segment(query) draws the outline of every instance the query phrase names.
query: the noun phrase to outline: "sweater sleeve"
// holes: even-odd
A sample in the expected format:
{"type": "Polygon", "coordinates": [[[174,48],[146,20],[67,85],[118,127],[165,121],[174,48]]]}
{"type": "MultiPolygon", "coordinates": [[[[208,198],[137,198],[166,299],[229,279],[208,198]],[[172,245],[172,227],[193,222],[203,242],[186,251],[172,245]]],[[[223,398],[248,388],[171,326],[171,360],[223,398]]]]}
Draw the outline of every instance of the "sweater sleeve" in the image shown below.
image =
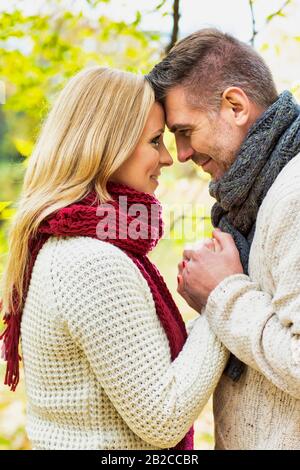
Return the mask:
{"type": "Polygon", "coordinates": [[[206,308],[206,314],[211,327],[225,345],[241,360],[259,371],[276,386],[298,399],[300,398],[300,196],[298,192],[287,195],[274,205],[268,222],[259,220],[266,225],[264,239],[260,248],[263,252],[262,258],[266,263],[266,267],[273,284],[273,292],[265,292],[246,275],[236,275],[230,276],[220,283],[209,296],[206,308]]]}
{"type": "Polygon", "coordinates": [[[194,324],[182,351],[175,361],[171,361],[168,340],[157,316],[149,287],[135,265],[125,254],[113,247],[111,251],[97,252],[68,266],[63,283],[67,297],[63,314],[71,335],[84,352],[95,375],[118,412],[134,433],[147,442],[160,448],[173,447],[182,439],[201,411],[216,386],[228,358],[228,352],[213,333],[204,317],[199,317],[194,324]]]}

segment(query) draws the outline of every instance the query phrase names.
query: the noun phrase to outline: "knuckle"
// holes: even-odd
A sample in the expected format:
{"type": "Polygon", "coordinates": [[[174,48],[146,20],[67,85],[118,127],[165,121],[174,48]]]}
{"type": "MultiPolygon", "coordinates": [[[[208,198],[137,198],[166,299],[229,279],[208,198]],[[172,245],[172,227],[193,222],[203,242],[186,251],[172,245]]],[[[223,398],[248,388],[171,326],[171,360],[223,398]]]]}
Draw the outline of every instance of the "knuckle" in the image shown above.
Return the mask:
{"type": "Polygon", "coordinates": [[[204,244],[202,247],[201,245],[201,249],[200,247],[195,254],[195,259],[200,260],[205,252],[207,248],[204,244]]]}

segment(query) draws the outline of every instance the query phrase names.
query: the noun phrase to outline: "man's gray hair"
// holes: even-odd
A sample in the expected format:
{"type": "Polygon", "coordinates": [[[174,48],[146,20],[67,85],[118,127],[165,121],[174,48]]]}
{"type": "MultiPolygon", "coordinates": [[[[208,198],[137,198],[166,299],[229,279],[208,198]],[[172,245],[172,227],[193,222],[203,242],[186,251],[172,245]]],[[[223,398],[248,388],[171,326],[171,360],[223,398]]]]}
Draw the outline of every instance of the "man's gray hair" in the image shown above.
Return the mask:
{"type": "Polygon", "coordinates": [[[156,65],[146,77],[154,88],[157,100],[163,102],[169,90],[179,85],[184,87],[189,103],[196,107],[214,110],[219,109],[222,94],[226,88],[233,86],[240,87],[247,95],[249,99],[258,105],[267,108],[277,99],[278,95],[271,72],[260,55],[250,46],[229,35],[218,30],[210,28],[201,30],[190,35],[176,44],[162,61],[156,65]]]}

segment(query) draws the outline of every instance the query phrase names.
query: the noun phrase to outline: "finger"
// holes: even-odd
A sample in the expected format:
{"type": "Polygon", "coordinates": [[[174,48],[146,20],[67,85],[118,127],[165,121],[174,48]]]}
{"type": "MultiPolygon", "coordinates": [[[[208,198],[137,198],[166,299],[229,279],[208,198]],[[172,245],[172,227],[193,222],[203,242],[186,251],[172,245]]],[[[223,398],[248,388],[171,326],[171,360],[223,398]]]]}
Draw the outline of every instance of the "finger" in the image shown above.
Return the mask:
{"type": "Polygon", "coordinates": [[[177,290],[176,288],[177,293],[181,295],[181,292],[180,285],[178,280],[178,276],[177,279],[177,290]]]}
{"type": "Polygon", "coordinates": [[[185,260],[189,261],[192,257],[194,253],[195,250],[187,249],[186,248],[183,252],[183,256],[184,260],[185,260]]]}
{"type": "Polygon", "coordinates": [[[236,248],[236,246],[232,236],[230,234],[223,232],[219,230],[214,230],[213,232],[213,236],[214,238],[219,244],[222,250],[223,249],[232,249],[233,247],[236,248]]]}
{"type": "Polygon", "coordinates": [[[186,249],[188,249],[196,251],[202,248],[205,244],[210,242],[212,240],[209,238],[205,238],[200,241],[196,242],[191,245],[187,245],[183,248],[186,249]]]}
{"type": "Polygon", "coordinates": [[[214,251],[218,253],[219,252],[223,251],[222,250],[221,244],[219,242],[216,238],[213,238],[214,247],[214,251]]]}
{"type": "Polygon", "coordinates": [[[208,249],[212,251],[215,251],[215,247],[214,242],[212,239],[205,239],[202,246],[203,246],[208,249]]]}
{"type": "Polygon", "coordinates": [[[182,287],[185,291],[187,284],[187,278],[189,273],[188,270],[188,265],[190,262],[189,260],[187,263],[186,261],[183,271],[181,273],[181,281],[182,287]]]}
{"type": "Polygon", "coordinates": [[[182,275],[179,274],[177,277],[177,292],[181,295],[183,295],[184,288],[183,283],[183,279],[182,275]]]}
{"type": "Polygon", "coordinates": [[[183,270],[185,267],[186,261],[181,261],[178,265],[178,274],[181,274],[183,270]]]}
{"type": "Polygon", "coordinates": [[[194,260],[198,259],[201,254],[202,250],[206,251],[206,250],[210,251],[214,251],[214,249],[213,242],[211,241],[209,246],[206,246],[206,245],[202,243],[201,247],[200,247],[196,250],[184,250],[183,255],[183,257],[184,261],[189,262],[192,260],[194,260]]]}
{"type": "Polygon", "coordinates": [[[196,249],[195,247],[195,243],[186,243],[183,248],[185,250],[190,250],[192,251],[196,249]]]}

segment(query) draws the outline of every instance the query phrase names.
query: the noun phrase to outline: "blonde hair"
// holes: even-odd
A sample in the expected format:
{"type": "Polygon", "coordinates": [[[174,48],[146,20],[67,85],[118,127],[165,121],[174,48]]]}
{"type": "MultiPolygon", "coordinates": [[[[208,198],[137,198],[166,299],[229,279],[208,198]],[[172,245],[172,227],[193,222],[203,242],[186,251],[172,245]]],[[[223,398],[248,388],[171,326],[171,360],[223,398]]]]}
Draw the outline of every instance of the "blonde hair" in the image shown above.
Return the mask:
{"type": "Polygon", "coordinates": [[[17,212],[11,228],[8,258],[3,278],[3,310],[13,312],[13,291],[15,291],[22,306],[23,300],[23,285],[29,253],[28,244],[30,239],[36,235],[40,223],[50,214],[82,198],[94,188],[100,201],[104,202],[111,199],[105,185],[111,176],[130,155],[135,148],[144,128],[150,109],[155,100],[153,90],[142,75],[97,66],[81,71],[69,81],[58,97],[44,124],[32,155],[29,160],[17,212]]]}

